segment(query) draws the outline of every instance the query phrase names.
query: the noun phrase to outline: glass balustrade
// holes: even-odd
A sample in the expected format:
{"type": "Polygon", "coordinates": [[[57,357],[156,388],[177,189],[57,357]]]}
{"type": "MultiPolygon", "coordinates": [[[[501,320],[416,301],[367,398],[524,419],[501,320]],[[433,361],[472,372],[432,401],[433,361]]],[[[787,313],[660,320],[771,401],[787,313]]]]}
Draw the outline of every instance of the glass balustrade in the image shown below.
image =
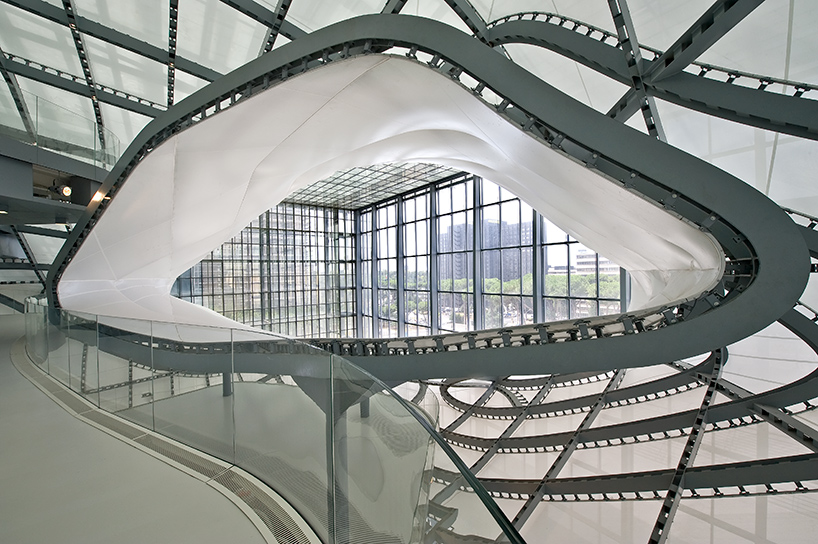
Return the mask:
{"type": "Polygon", "coordinates": [[[113,166],[120,156],[120,141],[110,130],[100,128],[96,122],[36,95],[21,90],[22,103],[26,113],[25,120],[17,119],[8,119],[0,122],[0,134],[10,137],[23,142],[86,162],[107,170],[113,166]]]}
{"type": "Polygon", "coordinates": [[[296,510],[320,541],[330,544],[372,543],[524,542],[474,476],[436,432],[439,407],[435,395],[422,384],[402,384],[396,391],[342,358],[294,340],[251,329],[212,328],[86,315],[47,308],[45,301],[33,297],[26,302],[27,348],[30,358],[48,374],[101,409],[238,466],[265,483],[296,510]],[[435,479],[434,456],[447,456],[445,466],[456,467],[447,486],[435,479]]]}

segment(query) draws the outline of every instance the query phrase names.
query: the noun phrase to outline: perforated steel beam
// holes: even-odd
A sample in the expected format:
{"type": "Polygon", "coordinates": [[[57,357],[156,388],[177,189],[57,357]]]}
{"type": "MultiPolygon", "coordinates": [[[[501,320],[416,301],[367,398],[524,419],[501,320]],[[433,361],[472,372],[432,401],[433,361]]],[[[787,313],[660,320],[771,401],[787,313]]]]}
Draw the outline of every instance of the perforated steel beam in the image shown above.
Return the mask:
{"type": "Polygon", "coordinates": [[[483,42],[487,42],[487,27],[486,23],[477,11],[468,0],[444,0],[463,21],[473,33],[476,36],[483,42]]]}
{"type": "MultiPolygon", "coordinates": [[[[65,239],[69,236],[69,231],[51,229],[27,225],[16,225],[14,228],[20,233],[32,234],[42,236],[65,239]]],[[[0,225],[0,232],[6,232],[13,234],[11,227],[0,225]]]]}
{"type": "Polygon", "coordinates": [[[531,494],[512,521],[513,525],[519,530],[530,517],[546,493],[546,487],[550,480],[554,480],[564,467],[580,442],[582,433],[590,428],[598,415],[605,406],[607,395],[618,387],[625,375],[625,370],[618,370],[600,394],[596,402],[564,446],[539,484],[536,490],[531,494]]]}
{"type": "Polygon", "coordinates": [[[12,225],[10,227],[18,241],[29,263],[21,263],[23,264],[22,268],[29,269],[33,271],[44,288],[46,287],[46,276],[43,271],[49,267],[39,265],[30,247],[25,238],[16,227],[12,225]]]}
{"type": "MultiPolygon", "coordinates": [[[[624,53],[631,79],[632,87],[634,91],[632,95],[636,100],[641,111],[647,128],[650,135],[663,141],[667,141],[653,97],[648,94],[643,81],[643,62],[639,44],[626,0],[608,0],[609,8],[616,27],[620,45],[624,53]]],[[[621,108],[624,113],[626,108],[621,108]]]]}
{"type": "Polygon", "coordinates": [[[179,5],[177,0],[169,0],[169,25],[168,48],[167,73],[167,107],[173,106],[174,101],[175,79],[176,45],[177,39],[178,11],[179,5]]]}
{"type": "Polygon", "coordinates": [[[98,137],[101,150],[106,147],[106,142],[104,122],[96,91],[96,86],[93,76],[83,37],[78,28],[73,4],[71,0],[63,0],[63,6],[68,22],[68,26],[71,32],[75,47],[89,92],[95,117],[98,137]]]}
{"type": "MultiPolygon", "coordinates": [[[[17,61],[6,59],[6,67],[10,73],[85,97],[91,97],[90,90],[86,85],[72,79],[58,75],[57,70],[45,70],[17,61]]],[[[105,90],[98,88],[96,94],[98,101],[153,118],[160,114],[164,111],[150,101],[133,97],[123,92],[105,90]]]]}
{"type": "Polygon", "coordinates": [[[727,356],[726,350],[722,350],[714,359],[712,372],[708,379],[707,389],[692,425],[691,430],[661,508],[649,540],[649,544],[661,544],[665,542],[669,533],[669,529],[681,500],[684,486],[684,478],[688,467],[693,466],[704,432],[704,426],[708,409],[715,395],[717,383],[723,363],[727,356]]]}
{"type": "Polygon", "coordinates": [[[470,467],[473,473],[477,474],[491,459],[495,455],[499,452],[501,441],[511,437],[517,429],[521,426],[531,413],[531,408],[536,405],[540,404],[546,397],[555,385],[556,381],[552,375],[548,380],[532,399],[524,409],[512,422],[488,450],[470,467]]]}
{"type": "Polygon", "coordinates": [[[408,0],[388,0],[382,9],[381,13],[396,14],[400,13],[403,8],[408,0]]]}

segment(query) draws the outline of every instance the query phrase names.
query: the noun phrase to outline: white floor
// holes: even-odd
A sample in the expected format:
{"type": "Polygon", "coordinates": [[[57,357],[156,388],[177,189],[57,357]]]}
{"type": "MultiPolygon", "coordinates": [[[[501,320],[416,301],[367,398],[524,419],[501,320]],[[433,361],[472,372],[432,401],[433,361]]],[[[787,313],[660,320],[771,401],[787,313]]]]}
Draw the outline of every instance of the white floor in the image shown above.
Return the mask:
{"type": "Polygon", "coordinates": [[[12,343],[24,334],[23,316],[0,306],[0,543],[133,543],[162,542],[185,543],[266,542],[253,524],[230,500],[205,483],[158,460],[71,416],[21,375],[12,364],[9,355],[12,343]]]}

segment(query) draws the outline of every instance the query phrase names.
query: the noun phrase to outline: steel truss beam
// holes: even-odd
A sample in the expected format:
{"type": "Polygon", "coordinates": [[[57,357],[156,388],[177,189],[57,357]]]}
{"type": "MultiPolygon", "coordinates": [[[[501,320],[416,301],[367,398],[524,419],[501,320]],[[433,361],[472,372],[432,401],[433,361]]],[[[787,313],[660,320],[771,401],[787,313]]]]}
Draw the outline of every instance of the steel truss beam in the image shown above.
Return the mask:
{"type": "Polygon", "coordinates": [[[476,36],[483,42],[487,42],[487,24],[468,0],[445,0],[446,4],[450,6],[454,11],[468,27],[472,32],[476,36]]]}
{"type": "Polygon", "coordinates": [[[573,433],[541,481],[534,493],[530,495],[513,520],[513,525],[519,530],[529,518],[546,493],[548,483],[555,478],[564,467],[580,442],[582,433],[590,429],[595,419],[605,406],[607,395],[618,387],[625,375],[625,370],[618,370],[600,394],[596,401],[579,426],[573,433]]]}
{"type": "Polygon", "coordinates": [[[38,264],[30,247],[25,238],[16,227],[13,225],[10,227],[14,235],[17,239],[22,248],[29,263],[19,263],[23,266],[17,267],[12,263],[7,263],[11,268],[18,269],[28,269],[33,271],[44,288],[46,287],[46,276],[43,272],[47,267],[38,264]]]}
{"type": "Polygon", "coordinates": [[[0,261],[0,270],[26,270],[35,272],[39,278],[42,274],[42,272],[46,272],[51,265],[37,263],[33,264],[29,262],[10,262],[0,261]]]}
{"type": "Polygon", "coordinates": [[[169,33],[168,42],[167,79],[167,107],[173,106],[174,101],[175,79],[176,46],[178,19],[178,0],[169,0],[169,33]]]}
{"type": "Polygon", "coordinates": [[[63,0],[64,9],[68,22],[68,26],[72,35],[77,53],[89,92],[96,121],[98,137],[101,149],[105,149],[106,145],[105,131],[103,118],[96,91],[97,90],[86,49],[83,37],[77,26],[75,11],[72,0],[63,0]]]}
{"type": "MultiPolygon", "coordinates": [[[[166,65],[168,60],[168,53],[163,49],[150,44],[91,20],[75,14],[76,25],[79,32],[96,38],[144,57],[166,65]]],[[[2,0],[8,4],[61,25],[68,26],[69,22],[64,10],[43,0],[2,0]]],[[[211,82],[222,75],[218,72],[194,62],[177,56],[175,64],[176,68],[206,81],[211,82]]]]}
{"type": "Polygon", "coordinates": [[[409,0],[387,0],[387,1],[382,10],[381,13],[387,14],[399,14],[407,2],[409,0]]]}
{"type": "MultiPolygon", "coordinates": [[[[764,1],[762,0],[717,0],[715,4],[680,37],[671,47],[652,62],[647,70],[642,70],[641,80],[651,83],[680,72],[699,57],[704,51],[712,45],[764,1]]],[[[640,107],[641,95],[633,88],[627,92],[609,111],[607,115],[622,122],[627,121],[640,107]]],[[[656,111],[652,96],[647,97],[653,104],[652,111],[656,111]]],[[[616,0],[608,0],[612,5],[616,0]]]]}
{"type": "MultiPolygon", "coordinates": [[[[720,493],[729,496],[724,488],[736,488],[734,495],[751,495],[745,486],[770,486],[774,484],[818,480],[818,454],[804,454],[792,456],[705,466],[688,467],[684,478],[686,490],[694,491],[719,489],[720,493]]],[[[599,499],[590,497],[604,495],[606,500],[640,500],[648,498],[655,499],[658,491],[668,490],[676,469],[581,477],[559,478],[549,483],[545,497],[558,500],[574,501],[599,499]]],[[[539,483],[535,480],[506,480],[490,478],[481,480],[487,490],[496,497],[529,495],[535,491],[539,483]]],[[[447,484],[458,476],[451,472],[436,467],[434,478],[447,484]]],[[[773,488],[773,493],[779,492],[773,488]]]]}
{"type": "MultiPolygon", "coordinates": [[[[494,380],[481,396],[476,400],[470,408],[466,410],[457,418],[452,423],[446,427],[445,431],[451,432],[461,425],[473,415],[475,409],[484,405],[492,396],[497,389],[500,380],[494,380]]],[[[438,504],[445,502],[464,482],[462,478],[456,478],[434,496],[432,501],[438,504]]],[[[446,388],[459,380],[452,380],[441,385],[441,389],[446,388]]],[[[472,473],[476,475],[476,471],[472,468],[472,473]]]]}
{"type": "Polygon", "coordinates": [[[292,0],[279,0],[274,11],[275,15],[275,21],[271,27],[269,27],[266,42],[263,49],[264,53],[271,51],[280,32],[292,0]]]}
{"type": "Polygon", "coordinates": [[[650,135],[663,141],[667,141],[658,113],[654,98],[647,93],[643,80],[642,66],[643,62],[639,44],[626,0],[608,0],[609,7],[617,32],[620,46],[624,53],[631,79],[632,88],[634,92],[632,96],[637,99],[645,121],[646,126],[650,135]]]}
{"type": "Polygon", "coordinates": [[[305,31],[285,19],[286,13],[292,0],[279,0],[275,11],[269,9],[251,0],[220,0],[225,4],[239,11],[259,23],[268,27],[271,31],[267,41],[269,50],[265,44],[265,52],[270,51],[276,36],[280,33],[292,41],[307,35],[305,31]],[[278,29],[273,34],[274,29],[278,29]]]}
{"type": "MultiPolygon", "coordinates": [[[[69,232],[67,231],[57,230],[27,225],[16,225],[14,228],[20,233],[32,234],[37,235],[64,239],[68,238],[69,232]]],[[[0,224],[0,232],[6,232],[9,234],[14,234],[11,228],[0,224]]]]}
{"type": "Polygon", "coordinates": [[[494,443],[470,468],[473,473],[477,474],[491,459],[495,455],[500,451],[500,441],[511,437],[511,436],[531,414],[531,408],[541,403],[556,384],[555,376],[551,376],[527,405],[524,409],[512,422],[494,443]]]}
{"type": "MultiPolygon", "coordinates": [[[[91,98],[90,90],[85,84],[81,83],[79,77],[66,74],[58,70],[37,63],[37,67],[33,66],[32,62],[17,56],[12,55],[5,59],[5,66],[10,73],[85,97],[91,98]]],[[[153,118],[165,111],[161,106],[145,99],[134,97],[128,93],[103,87],[98,85],[96,93],[98,101],[153,118]]]]}
{"type": "Polygon", "coordinates": [[[9,89],[11,95],[19,114],[29,141],[36,142],[36,129],[21,89],[13,72],[9,71],[7,65],[8,63],[5,52],[0,47],[0,71],[9,89]]]}
{"type": "Polygon", "coordinates": [[[707,412],[715,395],[717,383],[724,360],[728,357],[725,349],[713,359],[713,370],[707,381],[707,390],[698,410],[685,446],[669,487],[649,541],[650,544],[660,544],[665,542],[669,533],[669,529],[681,500],[685,473],[688,467],[692,466],[704,435],[704,428],[707,412]]]}

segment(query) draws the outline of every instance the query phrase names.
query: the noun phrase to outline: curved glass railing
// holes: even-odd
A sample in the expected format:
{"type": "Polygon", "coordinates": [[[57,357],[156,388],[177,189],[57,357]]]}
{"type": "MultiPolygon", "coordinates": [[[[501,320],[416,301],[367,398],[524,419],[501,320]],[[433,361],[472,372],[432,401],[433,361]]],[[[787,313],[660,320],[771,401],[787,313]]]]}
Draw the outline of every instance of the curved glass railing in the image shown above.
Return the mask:
{"type": "Polygon", "coordinates": [[[101,409],[238,466],[263,481],[294,508],[313,532],[310,542],[341,543],[502,542],[524,542],[476,478],[437,433],[437,398],[422,385],[407,384],[400,387],[402,395],[342,358],[296,341],[255,330],[214,328],[93,316],[50,309],[44,300],[33,298],[26,301],[26,337],[29,357],[48,374],[101,409]],[[460,479],[444,493],[432,481],[434,457],[444,455],[443,464],[460,471],[460,479]]]}
{"type": "Polygon", "coordinates": [[[26,91],[21,91],[22,102],[18,107],[22,106],[26,113],[16,118],[12,117],[5,118],[0,125],[0,134],[13,138],[17,140],[86,162],[107,170],[113,166],[120,156],[120,141],[112,132],[104,128],[100,129],[95,121],[77,114],[59,105],[26,91]]]}

